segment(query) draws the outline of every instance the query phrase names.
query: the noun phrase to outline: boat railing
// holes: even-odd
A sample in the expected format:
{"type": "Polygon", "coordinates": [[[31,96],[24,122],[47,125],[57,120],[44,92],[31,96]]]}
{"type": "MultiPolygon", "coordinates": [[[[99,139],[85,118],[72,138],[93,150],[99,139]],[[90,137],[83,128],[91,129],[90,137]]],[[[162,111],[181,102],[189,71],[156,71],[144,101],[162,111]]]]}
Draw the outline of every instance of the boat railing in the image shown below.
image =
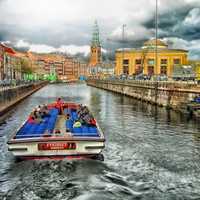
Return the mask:
{"type": "Polygon", "coordinates": [[[35,138],[48,137],[52,137],[52,134],[48,134],[44,133],[46,134],[23,134],[15,135],[14,139],[18,139],[31,138],[35,138]]]}

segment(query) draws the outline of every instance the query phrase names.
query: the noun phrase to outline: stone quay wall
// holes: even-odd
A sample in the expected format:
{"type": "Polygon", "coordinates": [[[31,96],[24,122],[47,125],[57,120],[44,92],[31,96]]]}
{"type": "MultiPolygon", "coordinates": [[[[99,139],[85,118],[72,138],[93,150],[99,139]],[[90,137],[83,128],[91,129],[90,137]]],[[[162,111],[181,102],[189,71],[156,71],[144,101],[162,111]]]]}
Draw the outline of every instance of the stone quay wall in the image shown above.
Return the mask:
{"type": "Polygon", "coordinates": [[[124,80],[104,80],[94,79],[90,79],[87,81],[87,85],[103,89],[132,97],[136,99],[155,104],[162,106],[165,106],[176,110],[184,104],[190,102],[195,96],[200,95],[200,85],[197,84],[193,82],[166,82],[146,81],[124,80]]]}
{"type": "Polygon", "coordinates": [[[1,87],[0,90],[0,116],[4,115],[8,111],[11,109],[18,103],[41,88],[45,86],[49,82],[44,82],[44,81],[42,82],[32,83],[19,86],[13,87],[1,87]]]}

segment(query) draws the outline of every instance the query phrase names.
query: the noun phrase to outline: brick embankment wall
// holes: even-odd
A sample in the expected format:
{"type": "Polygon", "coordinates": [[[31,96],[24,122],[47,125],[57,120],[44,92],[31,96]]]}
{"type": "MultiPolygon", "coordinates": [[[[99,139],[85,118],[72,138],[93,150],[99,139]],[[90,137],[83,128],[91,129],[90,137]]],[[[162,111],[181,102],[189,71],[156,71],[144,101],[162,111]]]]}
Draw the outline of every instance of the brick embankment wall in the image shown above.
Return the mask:
{"type": "Polygon", "coordinates": [[[191,101],[195,96],[200,95],[200,86],[194,83],[172,82],[166,82],[144,81],[137,81],[129,80],[131,81],[113,80],[105,80],[91,79],[87,81],[87,85],[107,90],[114,92],[132,97],[143,101],[162,106],[164,106],[178,110],[182,105],[187,103],[191,101]]]}
{"type": "Polygon", "coordinates": [[[27,85],[20,86],[9,88],[1,88],[0,91],[0,116],[2,116],[5,114],[11,109],[18,103],[24,99],[38,90],[48,84],[46,83],[48,82],[41,82],[39,83],[34,83],[27,85]]]}

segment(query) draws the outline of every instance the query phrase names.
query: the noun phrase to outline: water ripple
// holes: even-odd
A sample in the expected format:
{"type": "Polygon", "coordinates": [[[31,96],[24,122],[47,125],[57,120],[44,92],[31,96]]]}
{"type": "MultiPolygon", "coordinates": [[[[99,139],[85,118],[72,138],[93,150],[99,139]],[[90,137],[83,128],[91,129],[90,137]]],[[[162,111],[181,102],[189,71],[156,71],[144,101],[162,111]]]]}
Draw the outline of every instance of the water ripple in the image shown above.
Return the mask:
{"type": "Polygon", "coordinates": [[[200,191],[200,123],[196,123],[172,111],[168,111],[163,108],[157,108],[153,106],[138,102],[130,98],[83,85],[60,85],[50,85],[40,90],[25,100],[15,108],[15,111],[10,113],[0,126],[0,142],[1,146],[0,169],[0,199],[5,200],[40,200],[44,199],[49,200],[115,200],[132,200],[136,199],[147,200],[151,199],[156,200],[162,200],[183,199],[192,200],[199,199],[200,191]],[[7,151],[7,147],[6,143],[8,139],[26,118],[31,109],[37,105],[54,101],[57,96],[61,96],[65,101],[73,101],[88,105],[97,119],[106,137],[106,149],[104,150],[105,162],[93,161],[70,161],[66,160],[58,161],[36,161],[16,162],[11,153],[7,151]]]}

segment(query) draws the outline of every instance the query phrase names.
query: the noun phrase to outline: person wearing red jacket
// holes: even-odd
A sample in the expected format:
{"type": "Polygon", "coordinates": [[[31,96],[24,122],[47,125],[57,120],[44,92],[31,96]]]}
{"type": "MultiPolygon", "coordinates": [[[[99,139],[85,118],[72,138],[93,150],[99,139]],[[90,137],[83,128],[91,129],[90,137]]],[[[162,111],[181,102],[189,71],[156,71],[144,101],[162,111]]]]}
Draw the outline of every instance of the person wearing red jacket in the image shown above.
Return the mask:
{"type": "Polygon", "coordinates": [[[63,107],[64,103],[62,99],[60,98],[58,98],[55,103],[55,108],[57,108],[58,109],[60,114],[64,113],[63,112],[63,107]]]}
{"type": "Polygon", "coordinates": [[[93,117],[92,120],[91,118],[89,122],[91,123],[88,123],[92,126],[96,126],[96,121],[93,117]]]}
{"type": "Polygon", "coordinates": [[[35,123],[35,120],[33,116],[29,116],[28,121],[27,119],[28,123],[32,124],[35,123]]]}

